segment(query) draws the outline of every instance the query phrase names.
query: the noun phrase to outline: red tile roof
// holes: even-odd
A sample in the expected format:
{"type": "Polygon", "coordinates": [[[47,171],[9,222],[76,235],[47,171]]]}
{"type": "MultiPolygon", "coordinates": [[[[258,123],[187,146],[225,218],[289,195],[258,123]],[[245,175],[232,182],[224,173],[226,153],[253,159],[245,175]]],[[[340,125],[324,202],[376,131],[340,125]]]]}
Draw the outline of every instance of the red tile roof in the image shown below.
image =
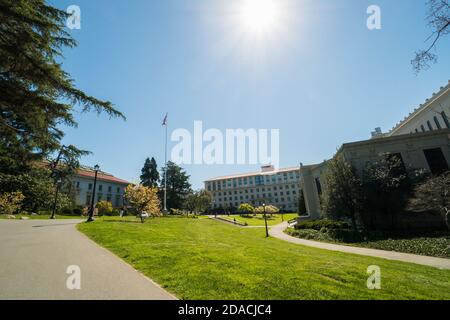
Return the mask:
{"type": "MultiPolygon", "coordinates": [[[[98,172],[97,179],[103,181],[127,185],[132,184],[132,183],[122,179],[117,178],[113,176],[102,172],[98,172]]],[[[83,170],[78,170],[76,176],[81,177],[94,179],[95,175],[95,172],[91,171],[83,170]]]]}

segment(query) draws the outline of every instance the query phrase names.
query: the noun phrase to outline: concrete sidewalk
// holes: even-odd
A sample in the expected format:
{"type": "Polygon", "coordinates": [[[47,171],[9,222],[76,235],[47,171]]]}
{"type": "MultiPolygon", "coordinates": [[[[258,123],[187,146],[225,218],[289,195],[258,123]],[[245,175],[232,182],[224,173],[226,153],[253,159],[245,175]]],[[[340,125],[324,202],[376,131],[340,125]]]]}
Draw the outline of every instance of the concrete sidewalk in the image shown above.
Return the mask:
{"type": "Polygon", "coordinates": [[[0,220],[0,299],[7,299],[84,300],[167,300],[176,298],[126,263],[108,251],[102,248],[75,229],[80,220],[59,220],[55,221],[43,220],[13,221],[0,220]],[[79,266],[81,270],[81,290],[67,290],[66,281],[70,275],[66,273],[67,268],[72,265],[79,266]]]}
{"type": "Polygon", "coordinates": [[[283,231],[287,229],[288,225],[285,221],[285,223],[272,227],[269,232],[270,236],[289,242],[306,246],[329,250],[368,256],[400,261],[433,267],[441,269],[450,269],[450,259],[432,257],[403,253],[373,249],[356,247],[325,243],[301,239],[290,236],[283,231]]]}

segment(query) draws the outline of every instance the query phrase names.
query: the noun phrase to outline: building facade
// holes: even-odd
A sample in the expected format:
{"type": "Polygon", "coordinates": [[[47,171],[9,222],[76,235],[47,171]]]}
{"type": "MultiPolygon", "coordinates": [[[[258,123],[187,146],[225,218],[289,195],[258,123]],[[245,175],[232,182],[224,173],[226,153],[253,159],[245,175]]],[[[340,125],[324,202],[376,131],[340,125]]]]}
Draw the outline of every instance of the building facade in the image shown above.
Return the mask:
{"type": "MultiPolygon", "coordinates": [[[[113,207],[118,208],[123,206],[124,202],[123,202],[125,190],[126,187],[131,184],[130,182],[117,178],[110,174],[105,172],[98,172],[94,203],[104,200],[112,203],[113,207]]],[[[76,204],[85,207],[87,207],[91,205],[94,188],[94,181],[95,173],[93,169],[85,167],[81,167],[72,179],[74,187],[76,191],[75,194],[76,204]]]]}
{"type": "MultiPolygon", "coordinates": [[[[399,157],[405,166],[416,169],[423,169],[435,175],[450,169],[450,81],[447,86],[443,87],[422,105],[387,133],[382,133],[379,129],[372,133],[373,138],[369,140],[344,144],[337,152],[356,169],[357,173],[361,175],[368,164],[378,160],[383,156],[392,155],[399,157]]],[[[327,162],[309,166],[300,166],[300,186],[305,198],[305,202],[308,214],[313,219],[320,218],[323,214],[321,199],[327,191],[325,175],[327,171],[327,162]]]]}
{"type": "Polygon", "coordinates": [[[220,177],[205,181],[205,189],[211,193],[213,200],[213,208],[235,208],[244,203],[248,203],[258,207],[264,203],[267,205],[273,205],[285,211],[292,212],[296,212],[298,208],[300,171],[298,167],[280,169],[276,169],[272,166],[263,166],[260,172],[220,177]]]}

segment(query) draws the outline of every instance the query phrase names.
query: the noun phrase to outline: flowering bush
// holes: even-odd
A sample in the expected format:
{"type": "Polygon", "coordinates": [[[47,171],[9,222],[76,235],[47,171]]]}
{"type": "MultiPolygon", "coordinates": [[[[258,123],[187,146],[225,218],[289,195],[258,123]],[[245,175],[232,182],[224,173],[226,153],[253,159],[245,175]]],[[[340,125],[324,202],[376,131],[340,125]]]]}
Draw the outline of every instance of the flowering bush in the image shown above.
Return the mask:
{"type": "Polygon", "coordinates": [[[1,214],[12,215],[18,213],[22,206],[23,200],[25,199],[24,195],[20,192],[12,192],[10,193],[5,193],[1,195],[0,196],[0,212],[1,214]]]}

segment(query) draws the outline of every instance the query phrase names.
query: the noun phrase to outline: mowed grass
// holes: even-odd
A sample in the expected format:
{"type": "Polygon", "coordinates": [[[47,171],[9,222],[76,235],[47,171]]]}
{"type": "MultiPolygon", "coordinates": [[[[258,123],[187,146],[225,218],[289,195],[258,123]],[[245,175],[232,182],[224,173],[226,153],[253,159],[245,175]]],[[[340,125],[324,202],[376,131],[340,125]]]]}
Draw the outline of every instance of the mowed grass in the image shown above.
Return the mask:
{"type": "Polygon", "coordinates": [[[181,299],[288,299],[292,300],[313,299],[450,299],[450,271],[399,262],[323,250],[296,245],[272,238],[265,239],[263,229],[247,228],[240,228],[209,219],[165,218],[150,219],[144,224],[137,223],[132,219],[104,218],[89,224],[80,224],[78,228],[99,244],[107,248],[181,299]],[[367,268],[372,265],[380,266],[382,274],[382,290],[368,290],[367,285],[367,268]]]}
{"type": "MultiPolygon", "coordinates": [[[[227,216],[229,215],[221,215],[223,218],[231,220],[236,219],[236,221],[243,223],[247,223],[248,226],[265,226],[265,221],[263,215],[259,214],[255,216],[252,215],[248,216],[233,215],[227,216]]],[[[284,221],[288,221],[298,217],[298,214],[283,214],[283,218],[281,214],[277,214],[271,216],[267,215],[267,222],[268,226],[273,226],[282,223],[284,218],[284,221]]]]}

